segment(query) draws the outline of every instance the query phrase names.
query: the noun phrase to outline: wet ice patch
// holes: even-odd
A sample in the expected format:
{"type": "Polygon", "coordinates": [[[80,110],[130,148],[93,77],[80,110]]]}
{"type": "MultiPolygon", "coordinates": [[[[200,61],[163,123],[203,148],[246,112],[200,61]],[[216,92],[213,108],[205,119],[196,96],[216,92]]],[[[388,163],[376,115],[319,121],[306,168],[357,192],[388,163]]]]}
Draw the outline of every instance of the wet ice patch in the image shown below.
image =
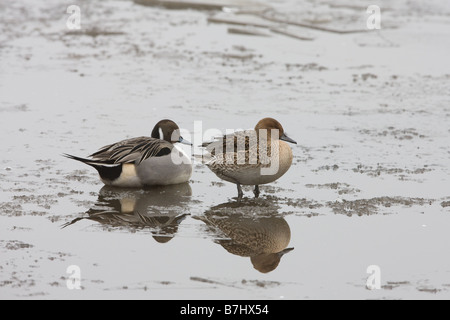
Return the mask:
{"type": "Polygon", "coordinates": [[[30,244],[15,240],[9,241],[2,241],[4,240],[0,241],[0,245],[7,249],[8,250],[16,250],[33,248],[34,246],[30,244]]]}
{"type": "Polygon", "coordinates": [[[366,129],[362,129],[358,132],[361,134],[368,135],[375,137],[383,137],[392,138],[400,140],[411,140],[415,138],[422,138],[420,139],[426,138],[426,136],[417,132],[417,129],[413,128],[397,129],[394,127],[389,127],[381,131],[381,130],[372,129],[374,130],[366,129]]]}
{"type": "Polygon", "coordinates": [[[396,213],[397,209],[389,209],[396,206],[406,207],[430,205],[435,201],[421,198],[390,197],[378,197],[376,198],[368,199],[346,200],[330,202],[327,204],[335,214],[341,214],[349,216],[357,215],[358,216],[378,214],[391,214],[396,213]]]}
{"type": "Polygon", "coordinates": [[[16,105],[7,107],[0,107],[0,113],[3,112],[26,112],[30,110],[26,104],[18,104],[20,105],[16,105]]]}
{"type": "Polygon", "coordinates": [[[341,183],[337,182],[339,183],[316,184],[310,184],[304,185],[308,188],[328,189],[335,190],[336,190],[339,195],[346,194],[353,194],[361,192],[362,191],[356,188],[352,188],[349,184],[345,183],[341,183]]]}
{"type": "Polygon", "coordinates": [[[7,203],[0,203],[0,215],[15,216],[21,216],[23,213],[23,208],[20,204],[9,202],[5,202],[7,203]]]}
{"type": "Polygon", "coordinates": [[[241,282],[242,285],[249,286],[254,286],[260,288],[271,288],[279,286],[283,284],[277,281],[256,280],[249,280],[243,279],[241,282]]]}
{"type": "Polygon", "coordinates": [[[435,170],[426,165],[421,168],[399,168],[387,167],[382,165],[378,165],[377,167],[359,164],[354,168],[350,170],[356,173],[365,174],[371,177],[379,177],[385,175],[392,175],[396,177],[401,180],[413,180],[418,178],[412,177],[412,175],[420,175],[435,170]]]}
{"type": "Polygon", "coordinates": [[[450,207],[450,201],[445,201],[441,202],[441,205],[443,208],[450,207]]]}

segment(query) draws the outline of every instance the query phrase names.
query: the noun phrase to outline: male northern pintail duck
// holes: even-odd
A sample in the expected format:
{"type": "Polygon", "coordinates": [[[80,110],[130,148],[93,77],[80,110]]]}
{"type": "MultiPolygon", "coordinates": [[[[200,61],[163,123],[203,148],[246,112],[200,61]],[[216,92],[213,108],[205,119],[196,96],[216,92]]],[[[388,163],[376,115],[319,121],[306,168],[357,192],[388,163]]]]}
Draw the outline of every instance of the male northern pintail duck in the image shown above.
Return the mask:
{"type": "Polygon", "coordinates": [[[98,151],[89,156],[89,159],[66,154],[63,156],[82,162],[95,168],[98,172],[103,183],[107,185],[119,187],[139,187],[155,185],[169,185],[187,182],[190,178],[192,173],[192,164],[190,158],[180,149],[173,145],[177,142],[190,145],[193,145],[181,137],[178,125],[174,122],[170,120],[162,120],[155,125],[150,137],[140,137],[128,139],[112,144],[105,146],[98,151]]]}
{"type": "Polygon", "coordinates": [[[179,224],[189,215],[192,192],[189,183],[183,183],[169,186],[155,186],[144,190],[140,189],[120,188],[108,186],[103,186],[98,193],[98,198],[95,204],[81,217],[76,218],[64,224],[60,227],[65,228],[81,221],[86,220],[97,222],[108,227],[117,227],[128,230],[134,231],[137,229],[149,229],[151,236],[159,243],[166,243],[175,237],[178,231],[179,224]]]}
{"type": "Polygon", "coordinates": [[[236,184],[238,189],[238,200],[243,197],[241,185],[255,185],[254,194],[257,199],[260,193],[259,189],[259,185],[266,184],[273,182],[285,174],[291,166],[293,158],[292,150],[288,144],[283,141],[295,144],[298,144],[286,135],[282,126],[278,121],[272,118],[264,118],[258,122],[254,130],[249,130],[236,132],[230,135],[226,135],[213,142],[208,142],[201,145],[211,154],[212,158],[206,164],[218,177],[226,181],[236,184]]]}

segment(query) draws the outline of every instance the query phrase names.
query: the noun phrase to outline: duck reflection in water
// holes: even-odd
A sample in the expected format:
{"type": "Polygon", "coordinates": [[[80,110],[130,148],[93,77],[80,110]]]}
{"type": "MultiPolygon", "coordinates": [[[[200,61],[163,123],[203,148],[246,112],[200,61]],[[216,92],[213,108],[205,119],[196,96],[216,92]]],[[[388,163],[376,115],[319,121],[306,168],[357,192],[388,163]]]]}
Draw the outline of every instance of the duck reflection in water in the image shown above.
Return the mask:
{"type": "Polygon", "coordinates": [[[161,243],[165,243],[169,241],[174,237],[178,230],[179,225],[189,213],[189,204],[191,200],[192,191],[188,182],[183,184],[155,187],[151,187],[144,189],[124,189],[105,186],[100,190],[97,202],[94,207],[85,213],[89,216],[77,218],[63,225],[64,228],[82,220],[92,220],[108,227],[123,229],[133,232],[140,229],[149,229],[156,241],[161,243]]]}
{"type": "Polygon", "coordinates": [[[295,248],[287,248],[289,244],[291,235],[290,228],[285,219],[278,214],[277,209],[273,204],[268,203],[256,202],[252,200],[242,202],[238,202],[225,203],[211,208],[201,216],[194,216],[194,218],[203,222],[212,229],[211,231],[217,236],[217,231],[224,237],[219,237],[215,236],[215,242],[219,244],[225,249],[232,254],[244,257],[249,257],[254,268],[262,273],[269,273],[277,268],[283,255],[293,250],[295,248]]]}

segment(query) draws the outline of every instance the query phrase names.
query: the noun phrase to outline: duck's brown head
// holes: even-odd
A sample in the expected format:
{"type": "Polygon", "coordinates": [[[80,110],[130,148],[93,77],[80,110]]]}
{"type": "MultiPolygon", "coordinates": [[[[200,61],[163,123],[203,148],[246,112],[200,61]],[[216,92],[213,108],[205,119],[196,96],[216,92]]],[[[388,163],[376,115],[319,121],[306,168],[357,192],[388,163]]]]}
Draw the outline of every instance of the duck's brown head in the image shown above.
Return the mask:
{"type": "Polygon", "coordinates": [[[152,138],[164,140],[173,144],[178,142],[189,145],[193,145],[191,143],[183,138],[180,133],[180,129],[175,122],[171,120],[166,119],[158,122],[155,126],[152,132],[151,136],[152,138]]]}
{"type": "Polygon", "coordinates": [[[255,127],[255,132],[256,130],[258,137],[260,133],[260,130],[267,130],[268,139],[272,138],[272,130],[278,130],[278,136],[274,138],[295,144],[297,144],[297,142],[290,138],[286,135],[282,126],[278,121],[272,118],[265,118],[261,120],[260,120],[256,126],[255,127]]]}

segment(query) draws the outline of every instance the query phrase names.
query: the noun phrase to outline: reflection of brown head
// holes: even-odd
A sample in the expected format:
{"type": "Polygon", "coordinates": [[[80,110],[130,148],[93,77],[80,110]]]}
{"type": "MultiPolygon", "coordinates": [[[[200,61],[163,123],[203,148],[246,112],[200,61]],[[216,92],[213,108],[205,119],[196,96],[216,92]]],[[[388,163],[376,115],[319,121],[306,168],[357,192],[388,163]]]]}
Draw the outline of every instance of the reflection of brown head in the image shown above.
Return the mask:
{"type": "Polygon", "coordinates": [[[281,257],[293,249],[286,249],[290,241],[290,228],[285,219],[273,213],[276,212],[276,208],[251,202],[250,204],[225,204],[214,207],[203,216],[197,218],[219,230],[228,238],[215,241],[232,254],[250,258],[255,269],[263,273],[271,272],[279,265],[281,257]],[[261,215],[267,214],[261,217],[255,217],[254,213],[261,215]]]}
{"type": "Polygon", "coordinates": [[[251,261],[255,269],[262,273],[268,273],[272,271],[277,268],[283,255],[293,250],[295,248],[288,248],[278,253],[266,253],[254,256],[251,257],[251,261]]]}
{"type": "Polygon", "coordinates": [[[173,239],[173,236],[155,236],[157,235],[153,236],[153,239],[159,243],[162,243],[160,244],[166,243],[173,239]]]}
{"type": "Polygon", "coordinates": [[[164,244],[162,243],[167,243],[174,238],[174,235],[178,232],[178,228],[180,223],[184,219],[187,214],[183,214],[183,215],[172,217],[163,216],[159,217],[153,217],[153,227],[157,227],[158,231],[152,231],[152,235],[153,239],[159,243],[164,244]]]}

